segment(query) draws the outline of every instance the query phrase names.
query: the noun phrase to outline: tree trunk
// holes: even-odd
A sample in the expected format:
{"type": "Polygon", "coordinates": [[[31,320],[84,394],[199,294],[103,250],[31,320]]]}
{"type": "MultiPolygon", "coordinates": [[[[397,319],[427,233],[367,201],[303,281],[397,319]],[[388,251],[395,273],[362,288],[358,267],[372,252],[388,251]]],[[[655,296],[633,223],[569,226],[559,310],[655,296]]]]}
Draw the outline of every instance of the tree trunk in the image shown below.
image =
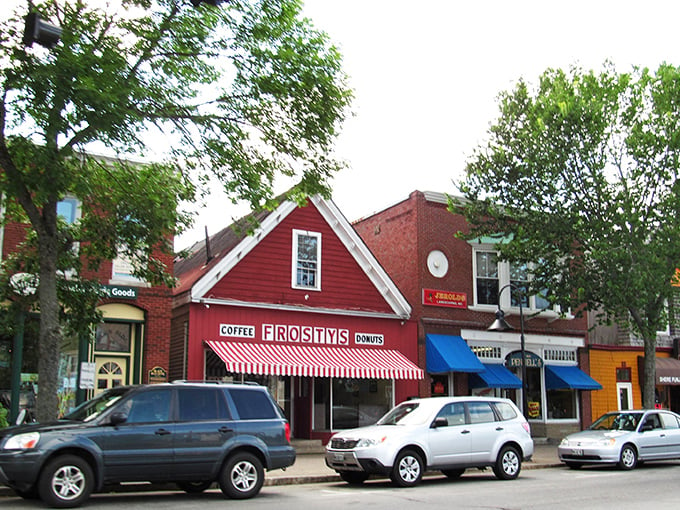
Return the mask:
{"type": "Polygon", "coordinates": [[[656,348],[657,340],[656,335],[650,335],[650,338],[644,338],[644,375],[642,393],[642,404],[643,408],[654,409],[655,401],[656,371],[656,348]]]}
{"type": "Polygon", "coordinates": [[[61,330],[59,320],[59,308],[57,292],[56,266],[57,256],[57,240],[56,235],[42,234],[39,241],[40,250],[39,301],[40,313],[39,356],[38,369],[39,373],[37,407],[37,420],[42,423],[55,420],[58,412],[58,374],[61,340],[61,330]]]}

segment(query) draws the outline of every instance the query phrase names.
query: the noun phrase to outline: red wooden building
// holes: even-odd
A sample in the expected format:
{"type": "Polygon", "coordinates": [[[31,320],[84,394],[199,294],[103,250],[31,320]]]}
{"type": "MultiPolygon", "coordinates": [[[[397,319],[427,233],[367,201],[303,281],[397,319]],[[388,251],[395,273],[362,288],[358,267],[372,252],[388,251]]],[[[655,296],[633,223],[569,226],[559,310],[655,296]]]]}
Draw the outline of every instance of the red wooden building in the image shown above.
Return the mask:
{"type": "Polygon", "coordinates": [[[332,201],[313,196],[304,208],[286,200],[275,210],[257,217],[259,226],[252,235],[245,234],[246,223],[238,222],[192,247],[187,257],[175,262],[175,275],[180,280],[174,294],[170,370],[170,379],[210,379],[256,381],[267,386],[285,411],[297,438],[326,438],[334,430],[353,427],[374,421],[396,403],[418,394],[418,381],[424,373],[417,365],[417,327],[410,319],[411,307],[332,201]]]}

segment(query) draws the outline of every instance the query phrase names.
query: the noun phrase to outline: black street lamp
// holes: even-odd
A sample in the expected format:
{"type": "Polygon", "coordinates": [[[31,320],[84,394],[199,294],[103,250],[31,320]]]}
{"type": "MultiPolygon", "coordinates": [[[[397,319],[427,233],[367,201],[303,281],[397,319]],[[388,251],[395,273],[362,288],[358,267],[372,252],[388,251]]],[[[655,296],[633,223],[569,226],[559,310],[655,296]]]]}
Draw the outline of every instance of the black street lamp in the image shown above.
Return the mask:
{"type": "Polygon", "coordinates": [[[522,396],[522,411],[525,417],[528,418],[528,410],[526,384],[526,365],[525,348],[524,325],[523,308],[522,304],[524,296],[523,290],[519,287],[511,283],[502,287],[498,292],[496,318],[492,324],[487,329],[490,331],[506,331],[514,329],[505,319],[505,315],[500,306],[500,298],[503,291],[507,288],[511,288],[511,294],[514,289],[519,295],[520,335],[520,346],[521,360],[520,364],[521,370],[522,396]]]}

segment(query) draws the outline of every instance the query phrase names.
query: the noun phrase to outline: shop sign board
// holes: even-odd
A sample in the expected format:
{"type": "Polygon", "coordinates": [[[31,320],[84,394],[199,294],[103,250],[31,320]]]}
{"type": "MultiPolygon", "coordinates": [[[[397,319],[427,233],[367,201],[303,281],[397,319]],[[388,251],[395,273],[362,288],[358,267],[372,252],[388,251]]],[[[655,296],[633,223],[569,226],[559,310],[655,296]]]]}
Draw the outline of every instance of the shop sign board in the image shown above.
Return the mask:
{"type": "MultiPolygon", "coordinates": [[[[525,368],[543,368],[543,360],[539,356],[534,353],[529,351],[525,351],[525,368]]],[[[521,351],[513,351],[507,355],[506,360],[506,367],[511,368],[520,368],[522,356],[521,355],[521,351]]]]}
{"type": "Polygon", "coordinates": [[[257,337],[258,326],[251,324],[238,324],[220,323],[217,334],[221,337],[260,340],[266,342],[280,342],[325,345],[349,346],[353,337],[355,345],[366,346],[386,346],[386,336],[381,332],[359,331],[351,333],[350,329],[296,324],[261,324],[261,335],[259,339],[257,337]]]}
{"type": "Polygon", "coordinates": [[[167,375],[167,371],[162,367],[158,366],[154,366],[153,368],[149,370],[149,377],[148,379],[150,384],[161,383],[167,382],[168,378],[167,375]]]}
{"type": "Polygon", "coordinates": [[[125,299],[136,300],[138,296],[138,291],[137,287],[117,285],[104,285],[104,288],[109,298],[120,299],[125,299]]]}
{"type": "Polygon", "coordinates": [[[424,288],[423,291],[422,301],[424,305],[436,306],[463,309],[467,309],[467,294],[463,292],[459,292],[424,288]]]}

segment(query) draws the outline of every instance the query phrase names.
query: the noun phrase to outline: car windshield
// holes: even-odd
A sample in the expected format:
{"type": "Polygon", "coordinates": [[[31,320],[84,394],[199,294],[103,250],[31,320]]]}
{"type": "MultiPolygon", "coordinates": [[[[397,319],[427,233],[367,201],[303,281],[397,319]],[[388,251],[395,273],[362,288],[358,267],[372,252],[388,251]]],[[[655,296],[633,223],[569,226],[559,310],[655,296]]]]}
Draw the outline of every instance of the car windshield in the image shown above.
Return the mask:
{"type": "Polygon", "coordinates": [[[609,413],[604,415],[594,422],[589,428],[592,430],[614,430],[635,431],[642,415],[640,413],[618,412],[616,413],[609,413]]]}
{"type": "Polygon", "coordinates": [[[411,403],[407,402],[401,404],[394,408],[382,417],[377,423],[377,425],[412,425],[422,423],[427,417],[427,413],[423,412],[419,404],[414,402],[411,403]]]}
{"type": "Polygon", "coordinates": [[[99,416],[129,392],[131,388],[117,388],[107,391],[75,408],[72,412],[63,417],[64,420],[79,421],[87,422],[93,420],[99,416]]]}

